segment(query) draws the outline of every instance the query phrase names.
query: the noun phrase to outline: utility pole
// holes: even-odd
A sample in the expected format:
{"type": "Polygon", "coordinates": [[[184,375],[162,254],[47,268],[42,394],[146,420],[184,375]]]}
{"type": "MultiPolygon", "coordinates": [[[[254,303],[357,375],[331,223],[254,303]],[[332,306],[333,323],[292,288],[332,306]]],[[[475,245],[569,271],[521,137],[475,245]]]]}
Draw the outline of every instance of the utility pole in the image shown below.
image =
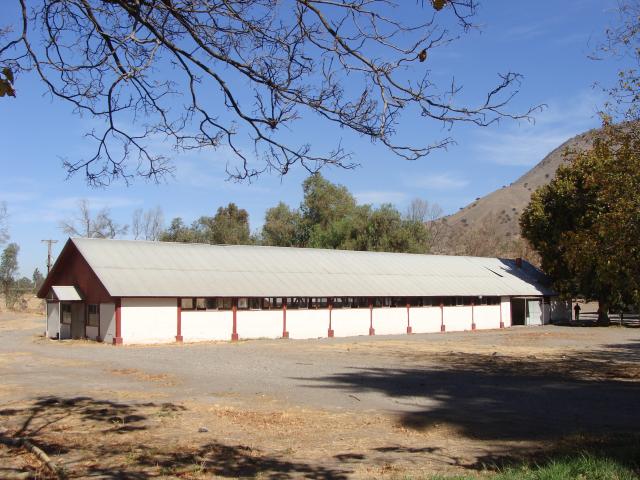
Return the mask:
{"type": "Polygon", "coordinates": [[[58,240],[50,239],[45,239],[40,241],[48,244],[47,269],[47,275],[49,274],[52,264],[52,245],[58,242],[58,240]]]}

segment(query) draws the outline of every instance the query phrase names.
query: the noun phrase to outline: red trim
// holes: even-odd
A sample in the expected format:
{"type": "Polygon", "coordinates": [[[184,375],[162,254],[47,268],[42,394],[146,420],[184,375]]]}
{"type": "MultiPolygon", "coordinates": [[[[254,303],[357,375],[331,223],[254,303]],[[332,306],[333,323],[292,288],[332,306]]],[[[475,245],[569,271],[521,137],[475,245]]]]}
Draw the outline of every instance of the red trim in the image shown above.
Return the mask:
{"type": "Polygon", "coordinates": [[[116,298],[115,301],[115,323],[116,321],[115,330],[115,335],[113,338],[113,345],[122,345],[123,341],[121,334],[121,298],[116,298]]]}
{"type": "Polygon", "coordinates": [[[440,331],[445,333],[446,329],[444,322],[444,304],[442,303],[440,304],[441,316],[441,327],[440,331]]]}
{"type": "Polygon", "coordinates": [[[500,307],[500,328],[504,328],[504,324],[502,314],[502,302],[500,297],[499,309],[500,307]]]}
{"type": "Polygon", "coordinates": [[[87,332],[88,312],[88,305],[85,301],[84,306],[84,339],[87,339],[87,332]]]}
{"type": "Polygon", "coordinates": [[[406,330],[407,334],[412,334],[412,328],[410,324],[410,305],[408,302],[406,306],[407,310],[407,328],[406,330]]]}
{"type": "Polygon", "coordinates": [[[472,316],[471,314],[472,320],[471,328],[473,332],[474,331],[476,330],[476,326],[474,318],[474,302],[471,302],[471,310],[472,316]]]}
{"type": "Polygon", "coordinates": [[[175,338],[176,342],[181,343],[183,342],[183,338],[181,328],[181,298],[177,298],[177,331],[176,336],[175,338]]]}
{"type": "Polygon", "coordinates": [[[373,326],[373,300],[370,296],[369,300],[370,320],[369,335],[371,336],[375,335],[375,330],[373,326]]]}
{"type": "Polygon", "coordinates": [[[237,299],[233,297],[232,302],[233,324],[233,329],[231,339],[233,341],[238,341],[239,337],[237,331],[237,299]]]}
{"type": "Polygon", "coordinates": [[[334,331],[332,328],[332,313],[333,301],[332,299],[328,299],[329,320],[328,337],[330,338],[334,337],[334,331]]]}
{"type": "Polygon", "coordinates": [[[289,338],[289,333],[287,330],[287,320],[286,316],[287,312],[287,300],[285,296],[283,299],[283,329],[282,338],[286,338],[285,339],[289,338]]]}

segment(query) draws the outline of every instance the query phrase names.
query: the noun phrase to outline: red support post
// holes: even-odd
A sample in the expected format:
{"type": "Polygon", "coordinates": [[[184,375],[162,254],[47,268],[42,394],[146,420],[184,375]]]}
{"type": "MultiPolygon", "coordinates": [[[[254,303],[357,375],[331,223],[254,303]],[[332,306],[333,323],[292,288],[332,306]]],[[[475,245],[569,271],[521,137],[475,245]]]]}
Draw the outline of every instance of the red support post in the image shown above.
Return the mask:
{"type": "Polygon", "coordinates": [[[330,338],[334,337],[334,331],[332,328],[332,312],[333,302],[332,298],[328,298],[329,321],[328,336],[330,338]]]}
{"type": "Polygon", "coordinates": [[[406,332],[407,330],[407,334],[412,334],[412,328],[410,324],[410,304],[407,302],[406,306],[407,310],[407,327],[406,332]]]}
{"type": "Polygon", "coordinates": [[[177,325],[176,336],[175,338],[176,342],[181,343],[183,342],[183,338],[181,328],[181,298],[177,298],[177,325]]]}
{"type": "Polygon", "coordinates": [[[121,331],[121,300],[119,297],[115,302],[115,335],[113,338],[113,345],[122,345],[123,341],[121,331]]]}
{"type": "Polygon", "coordinates": [[[500,297],[499,309],[500,307],[500,327],[501,329],[504,328],[504,324],[502,314],[502,302],[500,297]]]}
{"type": "Polygon", "coordinates": [[[233,326],[233,329],[231,339],[233,341],[238,341],[239,337],[237,331],[237,299],[233,297],[232,302],[233,326]]]}
{"type": "Polygon", "coordinates": [[[287,300],[285,296],[283,299],[283,329],[282,338],[286,338],[285,339],[289,338],[289,333],[287,330],[287,300]]]}
{"type": "Polygon", "coordinates": [[[441,315],[441,327],[440,331],[443,332],[447,331],[444,323],[444,305],[441,301],[440,307],[441,315]]]}
{"type": "Polygon", "coordinates": [[[369,297],[369,302],[370,320],[369,335],[371,336],[375,335],[375,330],[373,326],[373,298],[369,297]]]}
{"type": "Polygon", "coordinates": [[[471,314],[472,312],[471,318],[472,316],[471,330],[474,331],[476,330],[476,326],[474,316],[474,303],[472,300],[471,305],[471,314]]]}

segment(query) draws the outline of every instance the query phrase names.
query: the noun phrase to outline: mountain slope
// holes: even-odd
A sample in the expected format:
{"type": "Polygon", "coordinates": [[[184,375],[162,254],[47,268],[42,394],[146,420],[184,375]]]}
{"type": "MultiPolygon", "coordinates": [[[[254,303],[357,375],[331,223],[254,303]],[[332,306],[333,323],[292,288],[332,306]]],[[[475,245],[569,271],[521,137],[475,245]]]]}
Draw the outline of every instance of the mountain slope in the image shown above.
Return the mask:
{"type": "Polygon", "coordinates": [[[523,209],[528,205],[532,193],[539,187],[548,183],[554,178],[557,168],[561,165],[568,162],[564,154],[567,150],[583,150],[589,148],[600,129],[593,129],[572,138],[555,149],[550,153],[539,163],[511,184],[478,199],[455,214],[442,218],[446,223],[455,230],[460,228],[469,229],[476,229],[489,226],[500,236],[511,237],[519,235],[519,226],[518,222],[523,209]]]}

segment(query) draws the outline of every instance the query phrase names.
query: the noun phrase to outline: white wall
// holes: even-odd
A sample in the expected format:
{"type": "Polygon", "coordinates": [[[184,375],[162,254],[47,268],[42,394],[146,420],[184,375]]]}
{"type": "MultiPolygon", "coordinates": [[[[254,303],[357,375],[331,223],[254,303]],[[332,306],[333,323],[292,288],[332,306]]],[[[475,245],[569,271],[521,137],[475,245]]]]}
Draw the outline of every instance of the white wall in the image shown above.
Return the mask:
{"type": "Polygon", "coordinates": [[[341,337],[364,335],[369,335],[370,317],[370,313],[369,308],[341,308],[332,310],[332,327],[334,331],[334,336],[341,337]]]}
{"type": "Polygon", "coordinates": [[[500,306],[502,315],[502,320],[505,328],[506,328],[511,326],[511,298],[506,296],[501,297],[501,302],[500,306]]]}
{"type": "Polygon", "coordinates": [[[157,343],[174,342],[177,329],[177,298],[122,298],[121,303],[121,332],[124,343],[157,343]]]}
{"type": "Polygon", "coordinates": [[[312,338],[327,337],[329,324],[329,309],[323,309],[315,310],[311,309],[307,310],[304,309],[300,310],[287,310],[287,328],[290,338],[297,339],[307,339],[312,338]]]}
{"type": "Polygon", "coordinates": [[[395,308],[373,308],[373,325],[376,335],[406,334],[407,328],[407,307],[397,307],[395,308]]]}
{"type": "MultiPolygon", "coordinates": [[[[184,342],[215,340],[231,340],[233,319],[233,315],[232,311],[185,311],[183,310],[181,314],[181,330],[184,342]]],[[[175,334],[175,319],[174,321],[174,336],[175,334]]]]}
{"type": "Polygon", "coordinates": [[[501,305],[480,305],[474,307],[474,318],[476,326],[476,329],[496,329],[500,328],[500,311],[501,305]]]}
{"type": "MultiPolygon", "coordinates": [[[[283,327],[283,310],[241,310],[237,312],[237,331],[240,339],[247,338],[278,338],[282,337],[283,327]]],[[[228,338],[231,339],[231,329],[228,334],[228,338]]],[[[287,310],[287,321],[289,316],[290,310],[287,310]]]]}
{"type": "Polygon", "coordinates": [[[472,326],[472,317],[471,306],[444,306],[444,322],[447,332],[471,330],[472,326]]]}
{"type": "Polygon", "coordinates": [[[441,322],[441,317],[440,307],[410,307],[410,321],[413,333],[423,333],[440,332],[441,322]]]}
{"type": "Polygon", "coordinates": [[[100,306],[100,330],[101,340],[107,343],[112,343],[115,335],[115,303],[101,303],[100,306]]]}

